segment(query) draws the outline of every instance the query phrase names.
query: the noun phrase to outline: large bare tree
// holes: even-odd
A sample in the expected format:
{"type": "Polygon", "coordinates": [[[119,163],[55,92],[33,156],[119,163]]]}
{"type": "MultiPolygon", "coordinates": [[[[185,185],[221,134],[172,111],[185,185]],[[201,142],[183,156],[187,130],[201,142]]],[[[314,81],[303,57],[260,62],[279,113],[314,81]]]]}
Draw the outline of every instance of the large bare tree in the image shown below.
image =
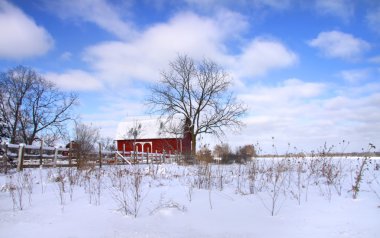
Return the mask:
{"type": "Polygon", "coordinates": [[[231,77],[225,72],[223,68],[213,61],[206,59],[196,63],[193,59],[186,55],[179,55],[176,59],[169,64],[170,70],[162,72],[161,80],[151,88],[151,95],[148,99],[148,103],[152,106],[152,111],[171,118],[182,117],[185,125],[192,137],[192,155],[196,155],[196,142],[198,135],[205,134],[212,134],[219,137],[224,134],[224,130],[227,126],[232,129],[239,129],[242,125],[240,118],[246,112],[246,108],[242,103],[238,103],[232,93],[228,91],[231,84],[231,77]]]}
{"type": "Polygon", "coordinates": [[[46,135],[50,133],[57,133],[62,132],[65,127],[65,123],[72,118],[71,111],[72,107],[77,103],[77,95],[70,93],[66,93],[59,90],[52,82],[48,81],[32,69],[24,66],[18,66],[0,74],[0,114],[7,126],[8,133],[10,138],[10,143],[21,143],[32,144],[35,139],[39,136],[46,135]]]}

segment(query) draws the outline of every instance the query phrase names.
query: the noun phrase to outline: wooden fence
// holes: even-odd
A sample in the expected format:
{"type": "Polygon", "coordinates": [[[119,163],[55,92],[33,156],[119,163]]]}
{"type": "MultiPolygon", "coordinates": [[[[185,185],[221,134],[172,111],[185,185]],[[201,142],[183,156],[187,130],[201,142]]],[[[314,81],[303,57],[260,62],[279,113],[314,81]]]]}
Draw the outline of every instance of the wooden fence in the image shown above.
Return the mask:
{"type": "Polygon", "coordinates": [[[99,145],[99,150],[84,155],[72,148],[49,147],[20,144],[3,144],[4,155],[0,157],[1,162],[0,166],[7,171],[8,168],[15,168],[19,171],[25,168],[50,167],[74,167],[79,166],[81,160],[85,161],[86,165],[95,166],[127,164],[146,163],[168,163],[181,161],[184,156],[179,155],[155,153],[124,151],[103,151],[99,145]]]}

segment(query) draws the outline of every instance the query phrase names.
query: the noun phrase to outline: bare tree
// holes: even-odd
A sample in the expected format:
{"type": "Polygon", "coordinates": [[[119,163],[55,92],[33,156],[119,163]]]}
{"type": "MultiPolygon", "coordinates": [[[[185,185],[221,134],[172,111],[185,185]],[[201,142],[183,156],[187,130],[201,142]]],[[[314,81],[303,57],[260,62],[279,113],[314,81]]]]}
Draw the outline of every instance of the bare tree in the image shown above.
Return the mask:
{"type": "Polygon", "coordinates": [[[211,150],[209,149],[207,145],[205,145],[197,152],[197,156],[196,154],[198,160],[203,161],[208,163],[212,163],[213,162],[213,158],[211,150]]]}
{"type": "Polygon", "coordinates": [[[183,56],[179,55],[174,61],[169,64],[171,70],[162,72],[162,77],[160,81],[151,88],[151,96],[146,100],[152,107],[152,112],[159,113],[163,116],[167,116],[171,118],[178,116],[182,117],[192,138],[192,155],[196,155],[196,140],[198,135],[203,134],[212,134],[219,137],[224,134],[222,130],[226,127],[233,129],[240,129],[242,123],[239,119],[246,111],[245,105],[237,103],[233,94],[228,92],[231,82],[230,76],[217,64],[210,60],[206,59],[196,64],[193,59],[185,55],[183,56]]]}
{"type": "Polygon", "coordinates": [[[54,133],[64,130],[64,123],[71,119],[71,107],[77,103],[77,96],[73,94],[61,92],[57,88],[52,82],[48,81],[32,69],[24,66],[18,66],[0,74],[0,115],[4,120],[7,126],[10,137],[10,143],[23,142],[23,143],[32,144],[35,138],[43,132],[46,133],[50,131],[54,133]]]}
{"type": "Polygon", "coordinates": [[[38,138],[35,138],[35,140],[39,140],[43,142],[43,144],[48,146],[51,147],[53,147],[58,143],[56,142],[61,140],[65,141],[69,140],[69,136],[65,134],[68,133],[64,128],[63,130],[57,131],[47,131],[43,133],[40,134],[38,138]]]}
{"type": "Polygon", "coordinates": [[[241,159],[245,161],[247,161],[247,160],[252,158],[252,157],[256,156],[256,152],[254,146],[249,144],[248,145],[244,145],[244,146],[239,148],[239,152],[240,158],[241,159]]]}
{"type": "Polygon", "coordinates": [[[96,152],[95,146],[99,140],[100,136],[99,133],[99,129],[90,125],[88,125],[81,123],[77,123],[75,126],[75,138],[73,147],[76,153],[78,163],[77,161],[78,168],[88,166],[88,161],[92,158],[90,157],[95,157],[94,155],[95,150],[96,152]]]}
{"type": "Polygon", "coordinates": [[[231,150],[230,146],[226,143],[223,143],[219,145],[215,145],[214,148],[213,152],[214,156],[220,158],[222,163],[227,163],[229,160],[232,153],[231,150]]]}
{"type": "Polygon", "coordinates": [[[6,149],[5,145],[8,140],[7,127],[6,123],[4,123],[2,117],[0,117],[0,172],[2,172],[7,173],[7,169],[9,161],[7,156],[6,149]]]}
{"type": "Polygon", "coordinates": [[[111,151],[115,151],[116,149],[115,142],[114,138],[110,137],[104,137],[100,138],[100,143],[102,150],[111,151]]]}

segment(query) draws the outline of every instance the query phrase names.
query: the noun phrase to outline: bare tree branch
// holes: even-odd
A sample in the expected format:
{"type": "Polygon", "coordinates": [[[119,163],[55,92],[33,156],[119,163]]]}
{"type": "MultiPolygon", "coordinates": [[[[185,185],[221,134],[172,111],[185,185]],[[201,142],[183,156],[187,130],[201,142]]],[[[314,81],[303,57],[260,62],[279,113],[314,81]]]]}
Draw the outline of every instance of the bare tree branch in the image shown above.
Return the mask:
{"type": "Polygon", "coordinates": [[[243,124],[240,119],[245,113],[247,109],[242,103],[236,102],[236,99],[228,90],[231,85],[231,78],[220,66],[211,60],[205,59],[197,64],[189,57],[179,55],[174,61],[169,63],[170,70],[161,73],[161,80],[155,85],[151,86],[151,96],[147,99],[147,103],[151,106],[152,112],[171,118],[180,116],[189,123],[188,128],[193,140],[192,154],[195,155],[196,151],[196,139],[199,134],[212,134],[218,137],[224,135],[224,128],[239,130],[243,124]]]}
{"type": "Polygon", "coordinates": [[[22,143],[32,144],[36,137],[40,134],[45,134],[49,131],[56,133],[62,131],[65,122],[72,119],[71,110],[73,106],[77,103],[77,95],[59,91],[54,84],[48,81],[31,69],[23,66],[18,66],[0,75],[0,113],[9,129],[10,143],[24,142],[22,143]]]}

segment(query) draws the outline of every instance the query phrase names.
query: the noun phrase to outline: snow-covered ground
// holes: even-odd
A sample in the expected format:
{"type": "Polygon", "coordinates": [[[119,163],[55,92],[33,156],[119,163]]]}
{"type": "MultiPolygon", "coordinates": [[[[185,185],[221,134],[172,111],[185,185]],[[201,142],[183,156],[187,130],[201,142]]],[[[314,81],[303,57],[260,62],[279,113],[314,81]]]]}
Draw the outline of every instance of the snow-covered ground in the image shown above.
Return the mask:
{"type": "Polygon", "coordinates": [[[82,237],[250,237],[367,237],[380,237],[380,159],[370,159],[366,161],[357,199],[353,199],[352,187],[363,159],[336,159],[326,158],[312,159],[288,158],[286,159],[258,159],[245,165],[208,165],[183,166],[173,165],[106,166],[102,168],[79,170],[73,168],[39,169],[26,169],[22,172],[0,175],[0,237],[40,237],[63,237],[67,238],[82,237]]]}

